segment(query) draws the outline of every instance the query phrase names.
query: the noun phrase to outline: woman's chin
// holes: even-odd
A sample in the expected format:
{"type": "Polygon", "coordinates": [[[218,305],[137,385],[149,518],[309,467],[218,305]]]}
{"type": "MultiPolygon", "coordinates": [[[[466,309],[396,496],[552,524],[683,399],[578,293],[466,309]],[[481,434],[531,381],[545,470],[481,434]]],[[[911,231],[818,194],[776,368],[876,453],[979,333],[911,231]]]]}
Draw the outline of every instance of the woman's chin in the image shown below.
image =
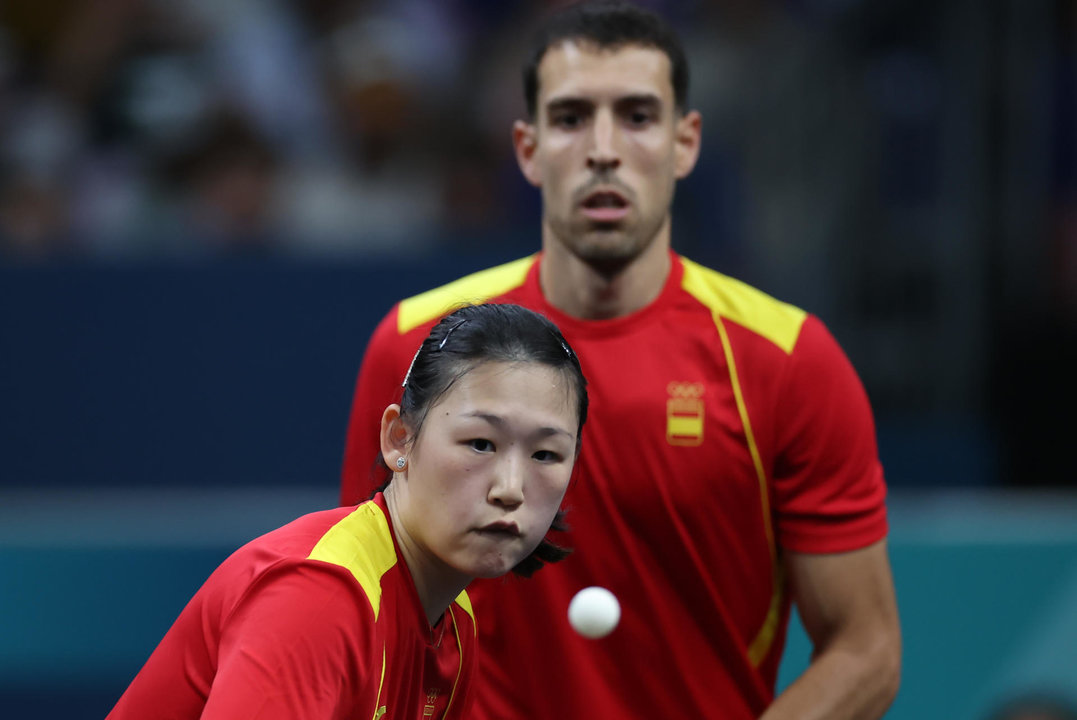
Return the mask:
{"type": "Polygon", "coordinates": [[[516,558],[503,555],[499,555],[495,557],[488,557],[477,560],[469,569],[469,574],[476,578],[494,578],[502,576],[510,572],[523,558],[516,558]]]}

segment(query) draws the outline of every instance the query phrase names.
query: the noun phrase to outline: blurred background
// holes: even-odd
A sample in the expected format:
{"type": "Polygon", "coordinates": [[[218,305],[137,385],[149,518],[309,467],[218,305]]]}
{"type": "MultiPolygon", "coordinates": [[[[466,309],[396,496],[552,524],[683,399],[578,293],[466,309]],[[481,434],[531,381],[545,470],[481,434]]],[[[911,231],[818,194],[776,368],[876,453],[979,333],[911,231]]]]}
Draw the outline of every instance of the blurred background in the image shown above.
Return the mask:
{"type": "MultiPolygon", "coordinates": [[[[355,372],[373,326],[397,299],[539,248],[539,197],[520,177],[510,149],[510,122],[523,114],[519,72],[530,25],[554,0],[1,0],[0,5],[0,695],[5,717],[103,717],[203,578],[237,545],[300,514],[333,505],[355,372]]],[[[1077,387],[1077,2],[1070,0],[668,0],[650,3],[682,30],[693,69],[690,102],[704,115],[703,155],[694,174],[678,186],[673,226],[676,250],[817,314],[831,327],[861,374],[876,412],[880,450],[891,488],[892,550],[907,643],[903,690],[888,717],[975,720],[1015,693],[1040,688],[1072,699],[1077,692],[1077,475],[1071,455],[1077,387]]],[[[782,683],[807,662],[806,640],[792,632],[782,683]]]]}

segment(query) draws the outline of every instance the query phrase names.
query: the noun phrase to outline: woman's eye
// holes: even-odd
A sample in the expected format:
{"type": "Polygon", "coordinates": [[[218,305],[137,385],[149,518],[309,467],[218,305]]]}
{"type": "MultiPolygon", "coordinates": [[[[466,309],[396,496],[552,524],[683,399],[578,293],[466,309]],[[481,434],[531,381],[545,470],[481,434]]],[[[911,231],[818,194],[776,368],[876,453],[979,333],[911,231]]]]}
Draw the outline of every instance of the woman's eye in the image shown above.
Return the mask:
{"type": "Polygon", "coordinates": [[[547,450],[541,450],[534,453],[533,458],[541,462],[547,463],[552,462],[558,462],[562,457],[557,453],[547,450]]]}
{"type": "Polygon", "coordinates": [[[471,448],[479,452],[490,452],[494,450],[494,446],[491,441],[484,439],[473,439],[468,442],[471,448]]]}

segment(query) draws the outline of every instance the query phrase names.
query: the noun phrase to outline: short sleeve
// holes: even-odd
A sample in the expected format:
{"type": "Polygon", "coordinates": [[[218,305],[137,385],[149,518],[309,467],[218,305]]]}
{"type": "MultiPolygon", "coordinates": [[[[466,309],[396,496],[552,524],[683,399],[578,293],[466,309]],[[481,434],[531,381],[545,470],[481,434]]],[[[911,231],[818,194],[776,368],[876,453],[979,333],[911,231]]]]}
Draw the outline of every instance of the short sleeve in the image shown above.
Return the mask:
{"type": "MultiPolygon", "coordinates": [[[[362,689],[380,668],[369,667],[369,654],[363,651],[373,630],[373,612],[353,580],[342,569],[310,560],[299,564],[289,563],[268,572],[251,586],[223,624],[217,670],[202,716],[203,720],[295,720],[351,717],[358,698],[361,707],[362,689]]],[[[369,701],[373,712],[374,697],[369,701]]]]}
{"type": "Polygon", "coordinates": [[[801,331],[783,378],[775,412],[777,443],[773,482],[778,545],[797,552],[818,553],[844,552],[864,547],[886,536],[885,481],[878,456],[874,422],[867,395],[851,363],[822,322],[810,315],[801,331]]]}

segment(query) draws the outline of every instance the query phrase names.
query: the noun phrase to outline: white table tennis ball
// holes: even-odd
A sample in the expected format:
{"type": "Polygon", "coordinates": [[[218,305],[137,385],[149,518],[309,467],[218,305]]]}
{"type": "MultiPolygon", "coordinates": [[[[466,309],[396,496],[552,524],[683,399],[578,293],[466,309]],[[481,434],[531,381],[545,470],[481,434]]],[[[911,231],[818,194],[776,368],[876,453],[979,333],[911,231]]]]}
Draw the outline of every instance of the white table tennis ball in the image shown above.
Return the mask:
{"type": "Polygon", "coordinates": [[[606,588],[594,586],[581,589],[569,603],[568,614],[569,622],[576,632],[585,637],[595,639],[608,635],[618,624],[621,613],[620,605],[615,595],[606,588]]]}

